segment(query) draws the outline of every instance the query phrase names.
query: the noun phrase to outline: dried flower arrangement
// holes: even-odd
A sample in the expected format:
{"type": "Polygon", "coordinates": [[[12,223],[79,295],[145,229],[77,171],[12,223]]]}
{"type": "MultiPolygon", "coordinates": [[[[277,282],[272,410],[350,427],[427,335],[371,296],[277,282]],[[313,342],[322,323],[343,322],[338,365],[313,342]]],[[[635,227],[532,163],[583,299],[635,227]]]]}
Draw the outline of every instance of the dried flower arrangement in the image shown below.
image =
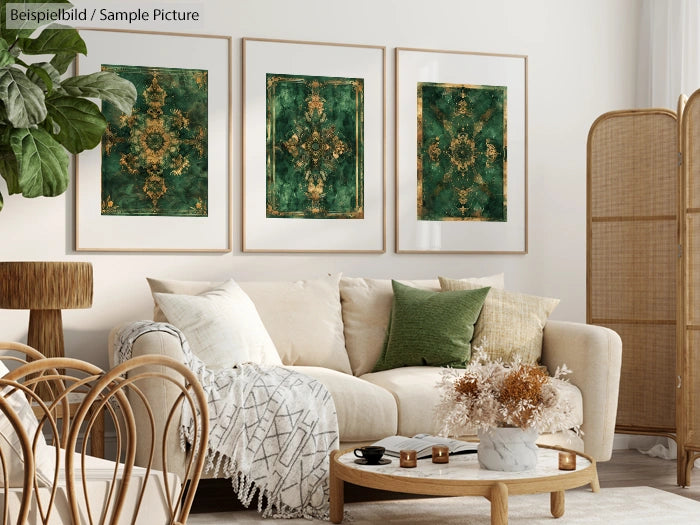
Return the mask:
{"type": "Polygon", "coordinates": [[[554,383],[571,372],[565,365],[556,369],[554,376],[550,376],[543,367],[515,362],[507,364],[500,360],[490,360],[482,350],[476,347],[472,359],[465,370],[445,369],[439,383],[442,396],[435,414],[442,425],[441,435],[464,435],[494,427],[518,427],[524,429],[532,428],[538,432],[554,432],[567,429],[580,433],[580,429],[575,423],[574,409],[560,394],[554,383]]]}

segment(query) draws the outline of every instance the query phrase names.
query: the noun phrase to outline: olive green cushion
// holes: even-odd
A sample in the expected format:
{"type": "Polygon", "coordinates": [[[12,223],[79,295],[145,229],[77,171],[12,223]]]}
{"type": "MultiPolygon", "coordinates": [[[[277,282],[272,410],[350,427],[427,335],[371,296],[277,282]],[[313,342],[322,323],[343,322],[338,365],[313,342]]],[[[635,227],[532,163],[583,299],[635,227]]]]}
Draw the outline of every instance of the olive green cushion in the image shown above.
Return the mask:
{"type": "Polygon", "coordinates": [[[391,315],[386,339],[382,353],[374,367],[373,372],[408,366],[450,366],[456,368],[464,368],[471,358],[471,342],[474,326],[478,318],[485,299],[489,291],[489,287],[466,291],[440,292],[419,289],[404,285],[396,281],[391,281],[394,294],[391,315]]]}

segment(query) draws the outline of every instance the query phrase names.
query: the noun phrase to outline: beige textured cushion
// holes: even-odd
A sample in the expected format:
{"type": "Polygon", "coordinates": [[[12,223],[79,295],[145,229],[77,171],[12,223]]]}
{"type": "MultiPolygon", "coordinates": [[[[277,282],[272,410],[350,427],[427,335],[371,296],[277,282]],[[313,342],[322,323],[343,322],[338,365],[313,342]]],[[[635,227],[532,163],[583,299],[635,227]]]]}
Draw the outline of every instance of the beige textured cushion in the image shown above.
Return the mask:
{"type": "Polygon", "coordinates": [[[211,369],[219,369],[230,368],[240,363],[251,362],[266,365],[282,365],[281,360],[270,337],[265,328],[253,303],[236,282],[230,280],[211,290],[197,295],[190,295],[154,292],[155,300],[169,322],[183,332],[195,354],[211,369]]]}
{"type": "MultiPolygon", "coordinates": [[[[407,367],[366,374],[360,378],[388,390],[394,395],[398,408],[398,434],[409,436],[424,432],[433,433],[440,431],[441,422],[435,420],[432,416],[435,412],[435,408],[440,400],[440,392],[437,387],[443,369],[436,367],[421,367],[407,367]]],[[[562,399],[566,399],[574,409],[577,424],[581,424],[583,420],[582,395],[580,390],[572,384],[555,379],[555,385],[562,395],[562,399]]]]}
{"type": "Polygon", "coordinates": [[[294,366],[289,368],[314,378],[321,382],[329,391],[333,398],[335,404],[339,428],[340,441],[374,441],[387,436],[397,434],[397,407],[395,399],[390,392],[378,386],[350,375],[319,367],[294,366]]]}
{"type": "MultiPolygon", "coordinates": [[[[338,285],[340,278],[338,274],[316,279],[291,282],[285,281],[261,281],[239,282],[240,287],[252,300],[284,364],[293,365],[320,366],[350,374],[351,370],[346,351],[338,285]]],[[[153,293],[201,293],[219,284],[214,282],[180,281],[147,279],[153,293]]],[[[156,307],[153,320],[163,320],[156,307]]]]}
{"type": "MultiPolygon", "coordinates": [[[[22,487],[24,472],[24,455],[22,449],[21,440],[15,429],[4,412],[0,411],[0,446],[6,465],[9,487],[22,487]]],[[[8,396],[12,388],[8,386],[3,389],[3,396],[12,410],[18,417],[22,427],[28,436],[30,443],[33,441],[38,428],[38,421],[24,394],[18,390],[8,396]]],[[[34,454],[35,466],[35,474],[40,485],[47,486],[52,485],[53,467],[55,461],[52,455],[54,449],[46,444],[43,434],[39,433],[34,454]]],[[[6,375],[8,370],[4,363],[0,362],[0,376],[6,375]]],[[[0,487],[4,486],[4,477],[0,467],[0,487]]]]}
{"type": "MultiPolygon", "coordinates": [[[[393,298],[391,279],[376,279],[343,277],[340,281],[340,293],[345,334],[345,343],[353,374],[359,376],[371,372],[382,352],[390,316],[393,298]]],[[[477,288],[487,286],[503,288],[504,274],[498,274],[493,276],[469,279],[477,288]]],[[[398,282],[418,288],[436,291],[440,290],[439,280],[399,280],[398,282]]]]}
{"type": "MultiPolygon", "coordinates": [[[[544,327],[548,317],[559,303],[558,299],[539,297],[496,289],[492,289],[487,296],[480,316],[475,326],[472,344],[473,348],[480,347],[493,359],[500,358],[507,362],[512,361],[516,355],[520,356],[523,362],[533,364],[539,362],[542,352],[542,340],[544,327]]],[[[477,287],[467,280],[459,280],[440,277],[442,291],[473,289],[477,287]]]]}

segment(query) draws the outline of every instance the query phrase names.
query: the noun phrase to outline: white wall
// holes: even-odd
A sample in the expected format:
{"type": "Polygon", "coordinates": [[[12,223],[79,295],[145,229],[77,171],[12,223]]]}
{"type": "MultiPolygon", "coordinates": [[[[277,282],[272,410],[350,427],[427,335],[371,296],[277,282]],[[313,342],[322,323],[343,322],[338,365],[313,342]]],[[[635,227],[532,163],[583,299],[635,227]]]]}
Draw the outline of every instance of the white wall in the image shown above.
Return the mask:
{"type": "MultiPolygon", "coordinates": [[[[0,184],[6,207],[0,214],[0,260],[85,260],[93,262],[95,277],[93,308],[63,312],[67,354],[107,366],[106,338],[110,328],[121,321],[150,317],[151,301],[144,277],[217,280],[232,277],[242,280],[311,278],[332,271],[354,276],[431,278],[439,274],[459,277],[505,272],[508,289],[562,298],[553,318],[585,321],[586,193],[586,138],[591,122],[604,111],[633,107],[637,29],[639,2],[632,0],[431,0],[356,0],[348,3],[335,0],[205,0],[207,23],[199,32],[234,37],[232,88],[234,98],[233,157],[234,252],[221,255],[75,253],[74,248],[74,183],[65,196],[49,199],[8,198],[3,180],[0,184]],[[253,255],[241,253],[240,211],[241,37],[257,37],[381,45],[387,46],[387,253],[379,255],[253,255]],[[398,255],[394,253],[394,46],[529,55],[529,255],[398,255]]],[[[27,311],[0,311],[0,339],[26,341],[27,311]]]]}

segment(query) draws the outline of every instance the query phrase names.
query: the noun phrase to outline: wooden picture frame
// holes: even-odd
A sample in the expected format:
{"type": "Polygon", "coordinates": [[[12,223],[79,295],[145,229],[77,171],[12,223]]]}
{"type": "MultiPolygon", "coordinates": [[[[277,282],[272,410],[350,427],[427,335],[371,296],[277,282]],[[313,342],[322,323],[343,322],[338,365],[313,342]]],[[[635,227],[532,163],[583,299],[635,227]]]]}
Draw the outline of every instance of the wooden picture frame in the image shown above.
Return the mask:
{"type": "Polygon", "coordinates": [[[199,252],[229,252],[232,248],[231,176],[232,171],[231,136],[232,123],[231,98],[231,37],[225,36],[103,29],[79,29],[90,53],[76,60],[76,74],[87,74],[110,68],[126,78],[138,78],[136,110],[128,117],[113,118],[100,146],[76,156],[75,239],[76,251],[199,252]],[[120,192],[120,200],[110,193],[110,189],[120,192]],[[185,87],[185,76],[192,87],[185,87]]]}
{"type": "Polygon", "coordinates": [[[396,48],[396,253],[527,253],[527,56],[406,48],[396,48]]]}
{"type": "Polygon", "coordinates": [[[381,253],[385,252],[385,48],[380,46],[243,38],[243,136],[242,197],[243,217],[242,248],[244,252],[348,252],[381,253]]]}

